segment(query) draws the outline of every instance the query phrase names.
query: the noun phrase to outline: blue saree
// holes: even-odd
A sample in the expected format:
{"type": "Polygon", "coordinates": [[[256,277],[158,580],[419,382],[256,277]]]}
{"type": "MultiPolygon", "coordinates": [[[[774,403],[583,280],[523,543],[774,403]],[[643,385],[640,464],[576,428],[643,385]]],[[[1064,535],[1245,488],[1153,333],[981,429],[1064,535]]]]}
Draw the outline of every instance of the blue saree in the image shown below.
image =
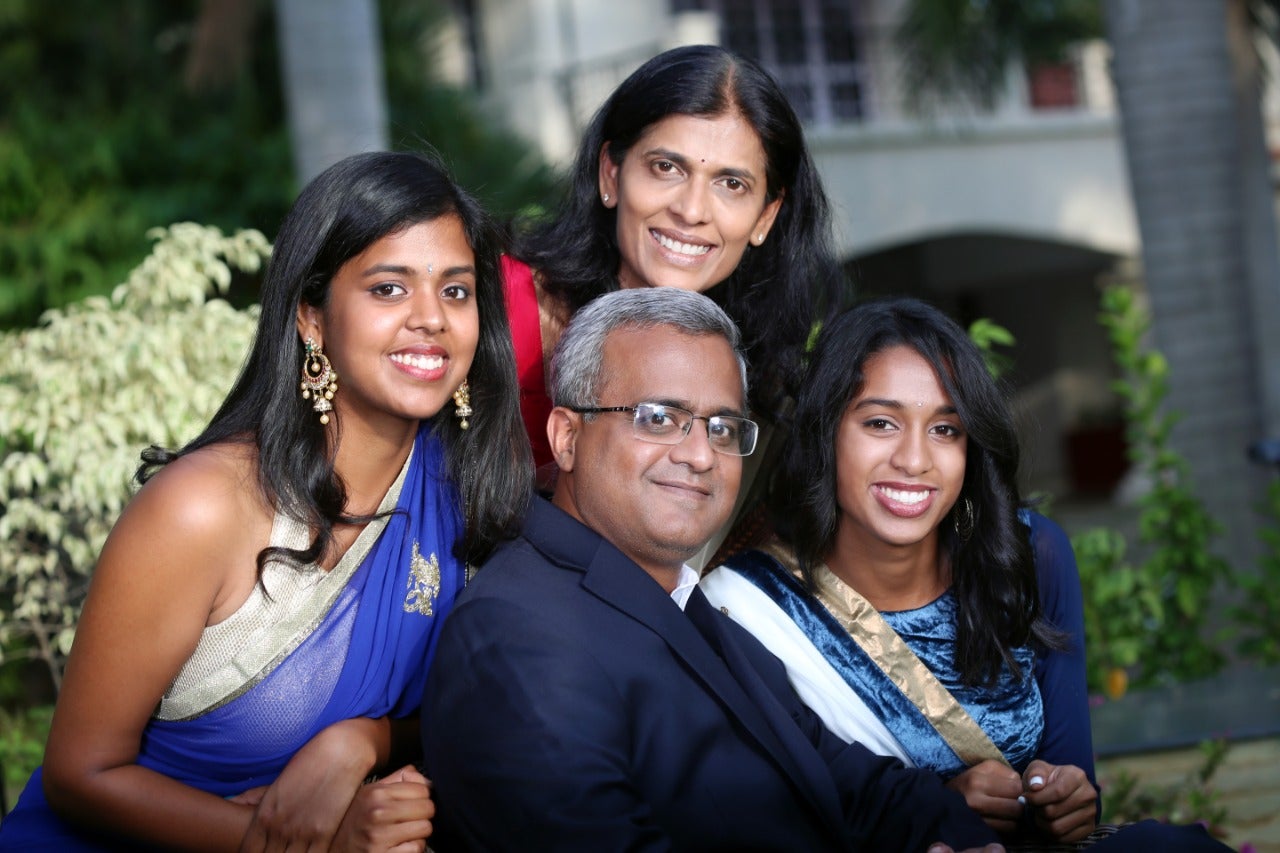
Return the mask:
{"type": "MultiPolygon", "coordinates": [[[[295,753],[325,727],[344,719],[412,716],[418,709],[439,631],[465,581],[465,568],[451,553],[462,529],[459,494],[445,476],[442,447],[424,422],[404,470],[379,510],[393,510],[361,534],[375,541],[353,544],[351,551],[366,551],[363,559],[340,563],[326,574],[310,567],[285,571],[306,576],[299,606],[265,627],[268,643],[255,636],[233,652],[233,660],[209,677],[186,678],[190,689],[170,692],[143,732],[137,764],[222,797],[272,782],[295,753]],[[231,684],[224,676],[233,669],[245,675],[231,684]]],[[[81,834],[55,816],[44,800],[39,769],[0,828],[0,849],[115,850],[110,843],[81,834]]]]}

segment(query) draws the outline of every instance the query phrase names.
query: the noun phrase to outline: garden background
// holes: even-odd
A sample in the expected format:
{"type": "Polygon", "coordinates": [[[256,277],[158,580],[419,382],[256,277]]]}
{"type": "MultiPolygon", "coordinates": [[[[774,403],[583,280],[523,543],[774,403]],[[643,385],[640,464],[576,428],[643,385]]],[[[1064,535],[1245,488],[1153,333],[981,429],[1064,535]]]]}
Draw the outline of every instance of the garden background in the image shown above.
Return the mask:
{"type": "MultiPolygon", "coordinates": [[[[258,283],[274,229],[317,155],[293,125],[282,22],[299,13],[297,3],[139,1],[114,7],[87,0],[0,0],[0,582],[0,759],[8,804],[42,752],[45,727],[97,551],[128,496],[140,449],[149,444],[179,445],[196,433],[228,388],[252,337],[258,283]]],[[[1234,565],[1221,554],[1221,523],[1205,506],[1172,436],[1182,413],[1169,407],[1170,363],[1151,344],[1149,298],[1134,282],[1118,281],[1100,295],[1099,314],[1117,366],[1130,460],[1147,485],[1140,497],[1114,513],[1061,519],[1073,535],[1086,592],[1090,670],[1100,748],[1116,756],[1103,762],[1109,818],[1146,814],[1210,822],[1234,844],[1280,851],[1280,785],[1275,738],[1280,722],[1280,477],[1269,480],[1254,565],[1234,565]]],[[[375,38],[350,50],[376,63],[383,145],[404,149],[433,147],[501,219],[533,215],[554,203],[559,178],[530,145],[485,116],[473,92],[444,82],[434,69],[456,34],[444,10],[421,0],[337,4],[371,11],[375,38]]],[[[1009,44],[1047,56],[1103,29],[1101,5],[1085,2],[1021,4],[1050,10],[1040,19],[1017,14],[1018,3],[919,0],[902,50],[954,59],[954,65],[923,68],[919,87],[942,94],[983,81],[950,79],[957,67],[982,68],[971,51],[985,44],[996,63],[1008,62],[1009,44]]],[[[998,328],[979,324],[974,332],[996,356],[1017,361],[1018,344],[998,328]]],[[[1275,3],[1250,4],[1255,33],[1275,34],[1275,3]]],[[[1053,516],[1054,494],[1041,507],[1053,516]]]]}

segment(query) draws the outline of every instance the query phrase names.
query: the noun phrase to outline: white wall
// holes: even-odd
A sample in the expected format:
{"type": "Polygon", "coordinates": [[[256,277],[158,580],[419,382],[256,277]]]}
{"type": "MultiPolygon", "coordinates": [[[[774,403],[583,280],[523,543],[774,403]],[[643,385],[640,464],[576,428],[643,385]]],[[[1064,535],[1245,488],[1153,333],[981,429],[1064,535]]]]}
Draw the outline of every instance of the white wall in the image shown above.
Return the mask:
{"type": "Polygon", "coordinates": [[[485,0],[479,7],[489,85],[485,94],[486,107],[517,132],[534,143],[551,163],[564,166],[573,157],[581,128],[604,99],[623,78],[651,56],[675,45],[715,41],[718,24],[712,16],[692,12],[670,17],[664,4],[639,0],[485,0]],[[571,81],[566,78],[567,68],[582,71],[571,81]]]}
{"type": "Polygon", "coordinates": [[[851,127],[809,134],[811,147],[836,211],[838,248],[843,258],[898,244],[959,231],[986,231],[1057,240],[1120,255],[1136,255],[1139,243],[1117,124],[1112,118],[1073,114],[978,125],[928,128],[919,125],[851,127]]]}

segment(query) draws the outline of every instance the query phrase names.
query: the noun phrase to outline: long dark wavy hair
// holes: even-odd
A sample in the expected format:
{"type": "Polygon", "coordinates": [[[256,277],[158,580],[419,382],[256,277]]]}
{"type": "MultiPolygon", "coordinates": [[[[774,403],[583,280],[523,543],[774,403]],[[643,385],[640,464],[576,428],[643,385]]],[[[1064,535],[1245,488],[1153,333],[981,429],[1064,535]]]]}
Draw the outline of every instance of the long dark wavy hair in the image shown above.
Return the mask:
{"type": "Polygon", "coordinates": [[[255,341],[236,383],[204,432],[176,453],[153,446],[145,452],[136,478],[143,483],[161,466],[207,445],[225,441],[253,443],[257,452],[259,484],[269,503],[318,531],[308,550],[276,553],[282,549],[264,549],[258,556],[259,570],[267,559],[283,556],[304,564],[318,559],[330,544],[335,524],[368,520],[345,514],[346,488],[334,468],[332,451],[311,404],[300,397],[298,382],[304,351],[295,322],[300,303],[323,308],[328,298],[330,283],[343,264],[386,235],[445,216],[458,216],[476,259],[480,336],[468,378],[474,414],[469,431],[460,430],[451,403],[433,418],[433,428],[443,441],[447,474],[460,489],[466,509],[465,534],[454,546],[454,553],[473,564],[481,561],[497,541],[514,533],[527,503],[533,473],[529,447],[519,416],[514,358],[500,283],[499,244],[492,224],[475,200],[455,184],[437,161],[425,154],[378,152],[350,156],[324,171],[304,188],[281,225],[263,285],[261,312],[255,341]]]}
{"type": "Polygon", "coordinates": [[[777,532],[794,548],[805,582],[814,589],[814,569],[834,547],[839,515],[836,487],[838,429],[847,408],[865,384],[864,368],[870,356],[899,345],[912,349],[930,363],[954,406],[967,434],[966,468],[961,494],[940,527],[940,548],[950,558],[953,591],[959,606],[955,662],[966,684],[994,683],[1002,663],[1021,676],[1011,651],[1031,640],[1046,648],[1062,648],[1067,637],[1043,618],[1029,530],[1017,517],[1021,503],[1016,478],[1020,450],[1009,405],[976,346],[960,326],[936,308],[914,298],[898,297],[867,302],[845,311],[821,331],[805,377],[789,442],[770,497],[777,532]],[[966,498],[972,505],[972,533],[965,538],[956,532],[955,518],[966,498]]]}
{"type": "Polygon", "coordinates": [[[716,46],[701,45],[676,48],[653,57],[627,78],[602,105],[586,128],[570,174],[570,184],[554,217],[517,234],[513,254],[537,271],[544,289],[574,311],[603,292],[617,289],[621,258],[616,233],[616,211],[605,207],[598,195],[599,155],[607,143],[611,161],[620,165],[630,148],[652,125],[674,114],[711,118],[739,112],[759,135],[767,160],[766,189],[768,201],[784,199],[768,240],[761,247],[749,246],[734,273],[707,292],[740,326],[751,369],[752,408],[761,416],[776,420],[782,395],[794,393],[805,345],[820,311],[834,309],[842,299],[844,279],[832,249],[829,204],[806,145],[799,120],[776,81],[755,62],[716,46]]]}

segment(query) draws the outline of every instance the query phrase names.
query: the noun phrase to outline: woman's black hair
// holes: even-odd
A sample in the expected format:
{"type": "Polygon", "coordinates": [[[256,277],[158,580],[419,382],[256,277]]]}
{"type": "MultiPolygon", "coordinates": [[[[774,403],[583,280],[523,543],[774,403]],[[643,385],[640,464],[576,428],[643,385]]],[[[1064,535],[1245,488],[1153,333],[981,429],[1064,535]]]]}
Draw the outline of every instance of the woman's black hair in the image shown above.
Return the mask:
{"type": "Polygon", "coordinates": [[[845,311],[821,330],[796,407],[791,435],[771,496],[776,530],[794,548],[805,582],[814,589],[814,567],[825,560],[834,546],[840,511],[836,494],[837,436],[845,411],[864,385],[867,360],[894,345],[909,347],[930,363],[955,407],[967,435],[966,469],[961,494],[940,527],[940,547],[949,557],[958,613],[955,660],[965,684],[994,683],[1003,663],[1020,676],[1012,651],[1032,640],[1047,648],[1062,648],[1066,636],[1043,619],[1029,529],[1017,516],[1021,505],[1017,483],[1019,446],[1010,408],[978,349],[962,328],[939,310],[914,298],[898,297],[869,301],[845,311]],[[972,530],[966,537],[958,533],[955,519],[966,499],[972,506],[972,530]]]}
{"type": "Polygon", "coordinates": [[[336,523],[367,520],[345,515],[346,489],[334,469],[331,447],[312,407],[298,392],[304,348],[295,324],[300,303],[324,307],[332,279],[346,262],[383,237],[419,223],[456,215],[475,256],[480,336],[468,376],[473,414],[469,431],[460,429],[450,404],[434,417],[433,429],[442,438],[448,475],[460,490],[466,507],[465,533],[453,549],[460,558],[478,564],[498,541],[516,531],[528,498],[533,473],[528,444],[519,415],[514,357],[502,294],[498,242],[492,223],[474,199],[456,185],[438,161],[420,153],[375,152],[351,156],[328,168],[305,187],[282,222],[263,285],[260,317],[254,345],[234,386],[205,430],[177,453],[154,447],[145,452],[136,478],[144,483],[160,466],[200,448],[222,441],[251,442],[257,449],[259,483],[267,502],[318,531],[308,550],[265,549],[257,556],[260,570],[266,560],[280,555],[305,564],[319,558],[330,544],[336,523]]]}
{"type": "Polygon", "coordinates": [[[759,247],[749,245],[733,274],[707,292],[739,325],[751,368],[752,405],[757,414],[776,420],[783,395],[794,393],[806,344],[820,311],[833,310],[843,299],[843,276],[832,250],[829,204],[804,139],[800,122],[776,81],[756,63],[717,46],[698,45],[671,49],[649,60],[625,80],[601,106],[586,129],[570,175],[571,182],[555,216],[517,235],[514,255],[538,271],[543,288],[573,311],[605,291],[617,289],[620,256],[616,232],[616,212],[602,204],[597,185],[600,153],[607,143],[610,158],[617,164],[650,126],[674,114],[711,118],[739,112],[759,136],[765,153],[767,201],[784,198],[769,238],[759,247]]]}

